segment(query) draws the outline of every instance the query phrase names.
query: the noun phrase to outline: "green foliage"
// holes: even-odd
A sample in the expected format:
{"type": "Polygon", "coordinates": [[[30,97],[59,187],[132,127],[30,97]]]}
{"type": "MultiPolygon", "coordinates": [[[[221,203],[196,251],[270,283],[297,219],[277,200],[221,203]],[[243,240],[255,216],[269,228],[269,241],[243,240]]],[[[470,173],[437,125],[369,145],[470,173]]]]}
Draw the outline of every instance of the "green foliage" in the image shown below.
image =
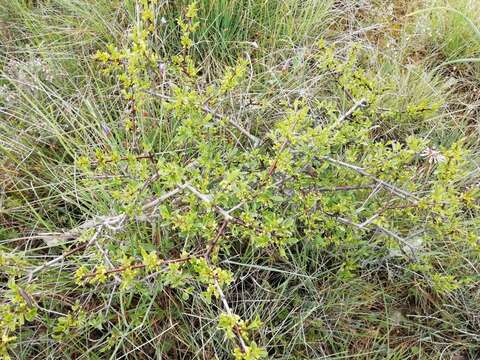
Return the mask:
{"type": "Polygon", "coordinates": [[[127,103],[126,111],[128,116],[125,122],[126,130],[137,132],[136,123],[137,113],[142,111],[144,103],[144,91],[151,87],[151,81],[148,74],[151,69],[157,67],[158,55],[151,50],[150,38],[155,29],[154,22],[154,11],[157,1],[155,0],[147,0],[141,1],[140,10],[140,14],[141,20],[140,24],[134,27],[131,33],[129,47],[119,50],[113,45],[108,45],[108,51],[98,51],[93,58],[104,65],[103,74],[117,73],[122,89],[122,94],[127,103]]]}
{"type": "Polygon", "coordinates": [[[8,281],[8,292],[5,293],[5,297],[0,305],[0,329],[1,333],[0,344],[0,356],[4,359],[8,360],[11,359],[8,349],[16,340],[15,332],[25,324],[25,322],[31,322],[37,314],[37,309],[31,295],[24,289],[17,285],[13,277],[8,281]]]}
{"type": "Polygon", "coordinates": [[[245,352],[239,351],[241,350],[237,347],[234,351],[234,356],[235,360],[255,360],[259,359],[266,358],[268,354],[267,353],[264,349],[258,347],[256,343],[252,341],[248,347],[247,346],[245,352]]]}
{"type": "MultiPolygon", "coordinates": [[[[171,94],[160,97],[163,115],[177,125],[170,142],[183,150],[162,156],[153,168],[148,159],[140,159],[132,152],[123,154],[96,152],[94,161],[80,157],[78,166],[84,169],[95,162],[94,169],[86,172],[113,174],[113,179],[102,182],[105,190],[111,193],[117,210],[133,220],[156,216],[145,200],[157,197],[165,200],[160,209],[162,224],[176,231],[177,242],[183,241],[187,256],[167,265],[163,277],[164,285],[177,289],[194,286],[193,280],[205,288],[202,294],[209,304],[213,297],[226,301],[220,291],[233,282],[232,274],[211,264],[209,258],[214,247],[216,254],[226,252],[229,245],[220,239],[227,232],[259,249],[277,250],[280,256],[287,257],[286,249],[297,242],[314,239],[319,247],[335,247],[340,263],[338,277],[348,282],[361,270],[364,259],[378,257],[378,246],[386,256],[399,257],[413,265],[436,291],[443,293],[458,288],[446,286],[446,277],[436,272],[436,259],[429,255],[438,242],[454,239],[478,252],[478,245],[464,240],[476,237],[475,228],[467,226],[459,220],[465,209],[461,200],[465,193],[455,184],[469,171],[468,152],[458,143],[440,151],[429,149],[424,140],[412,136],[405,142],[372,140],[372,119],[378,114],[389,116],[380,106],[381,95],[389,88],[379,84],[364,71],[358,61],[358,52],[354,46],[343,61],[338,58],[334,48],[327,47],[322,40],[318,49],[317,66],[335,81],[339,88],[354,99],[364,99],[343,117],[338,114],[333,104],[323,102],[312,108],[300,97],[286,108],[285,116],[266,135],[264,141],[268,146],[240,151],[235,143],[225,138],[224,131],[229,123],[216,120],[210,109],[211,104],[221,104],[224,96],[240,86],[246,73],[247,61],[240,61],[236,69],[227,69],[222,80],[205,87],[195,86],[198,72],[189,55],[175,55],[167,66],[172,85],[171,94]],[[410,232],[423,223],[422,247],[416,247],[409,242],[410,232]],[[317,123],[311,113],[326,113],[324,122],[317,123]],[[204,257],[193,256],[193,249],[205,248],[204,257]],[[166,194],[180,194],[178,205],[166,194]],[[373,242],[361,234],[374,230],[373,242]],[[418,173],[425,173],[429,181],[419,181],[418,173]],[[325,196],[322,188],[332,189],[325,196]],[[404,219],[400,224],[396,219],[400,216],[404,219]],[[373,199],[371,189],[376,189],[373,199]]],[[[265,355],[248,336],[249,327],[238,315],[227,313],[220,316],[219,327],[233,340],[240,336],[248,348],[237,347],[234,355],[240,359],[255,359],[265,355]]],[[[170,260],[159,260],[155,253],[147,253],[142,247],[140,264],[124,253],[121,268],[123,289],[129,288],[140,275],[139,269],[156,270],[170,260]]],[[[194,3],[186,11],[185,20],[177,20],[183,32],[182,53],[189,50],[191,42],[186,40],[199,25],[195,21],[197,10],[194,3]]],[[[102,283],[107,280],[105,267],[99,264],[91,275],[90,282],[102,283]]],[[[131,52],[145,59],[156,56],[146,47],[139,54],[135,41],[131,52]]],[[[408,113],[413,116],[425,110],[425,105],[408,106],[408,113]]],[[[148,90],[146,82],[136,90],[148,90]]],[[[86,273],[81,267],[77,277],[86,273]]]]}
{"type": "Polygon", "coordinates": [[[85,327],[86,323],[86,315],[84,311],[77,304],[72,307],[71,312],[65,316],[59,317],[56,322],[52,330],[53,334],[52,336],[55,340],[60,342],[65,341],[78,329],[85,327]]]}
{"type": "MultiPolygon", "coordinates": [[[[160,54],[155,45],[161,3],[146,0],[138,2],[137,20],[125,45],[120,38],[94,56],[103,78],[101,88],[121,111],[112,111],[112,122],[102,141],[73,148],[71,203],[78,205],[81,215],[68,220],[76,226],[64,234],[39,235],[38,242],[60,236],[53,247],[29,243],[25,251],[36,255],[25,257],[0,252],[1,275],[10,279],[0,316],[2,335],[0,354],[7,358],[21,347],[20,339],[30,335],[29,327],[46,327],[49,341],[69,345],[74,354],[94,341],[100,344],[89,348],[115,357],[149,344],[149,340],[159,338],[166,353],[185,342],[162,338],[172,327],[180,338],[190,321],[208,321],[222,331],[230,342],[228,353],[238,360],[254,360],[278,355],[285,348],[298,358],[309,358],[308,350],[300,351],[288,336],[298,327],[307,342],[326,342],[331,354],[348,341],[331,336],[330,311],[340,318],[335,326],[378,334],[391,329],[372,314],[371,322],[350,324],[343,307],[349,300],[360,318],[360,305],[382,309],[390,299],[379,297],[376,287],[398,281],[398,293],[408,289],[414,297],[449,296],[469,291],[476,277],[461,266],[467,258],[479,260],[478,228],[479,190],[465,181],[473,171],[472,152],[464,140],[441,146],[415,134],[401,139],[378,135],[379,121],[408,122],[440,111],[442,104],[431,100],[409,101],[404,108],[385,108],[383,101],[396,85],[393,80],[379,81],[365,65],[359,44],[340,49],[323,40],[310,50],[312,57],[301,65],[328,83],[321,98],[306,91],[280,92],[271,98],[274,105],[245,97],[256,92],[249,88],[256,75],[249,57],[239,59],[234,66],[224,68],[221,76],[211,78],[193,54],[201,27],[199,2],[191,3],[174,22],[180,35],[177,54],[160,54]],[[275,298],[280,287],[289,297],[273,312],[267,304],[242,308],[240,292],[257,286],[275,298]],[[251,286],[238,275],[240,265],[274,273],[251,286]],[[52,313],[45,313],[37,323],[37,297],[40,304],[51,303],[52,313]],[[319,288],[334,289],[330,304],[324,304],[319,288]],[[269,326],[275,322],[288,333],[266,338],[275,333],[269,326]],[[266,121],[255,127],[256,119],[264,117],[266,121]],[[143,339],[138,328],[150,331],[143,339]],[[369,291],[357,294],[355,285],[369,291]],[[42,263],[36,253],[50,258],[42,263]],[[298,310],[303,314],[290,323],[298,310]],[[326,312],[316,316],[320,305],[326,312]],[[52,290],[52,282],[62,285],[52,290]]],[[[203,355],[222,358],[228,352],[213,335],[212,352],[203,355]]],[[[278,79],[285,74],[269,69],[278,79]]]]}

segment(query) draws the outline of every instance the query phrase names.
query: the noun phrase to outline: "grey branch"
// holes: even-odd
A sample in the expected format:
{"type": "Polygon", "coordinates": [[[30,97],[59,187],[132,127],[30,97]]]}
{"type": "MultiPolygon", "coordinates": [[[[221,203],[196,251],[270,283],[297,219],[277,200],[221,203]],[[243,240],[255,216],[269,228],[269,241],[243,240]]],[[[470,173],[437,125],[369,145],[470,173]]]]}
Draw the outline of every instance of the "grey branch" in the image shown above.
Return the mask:
{"type": "MultiPolygon", "coordinates": [[[[214,283],[216,290],[217,291],[219,295],[224,309],[227,314],[231,316],[233,313],[229,305],[225,295],[219,284],[217,279],[215,275],[214,279],[214,283]]],[[[237,325],[235,325],[234,332],[239,346],[242,353],[245,353],[247,349],[246,345],[240,332],[238,329],[237,325]]]]}
{"type": "Polygon", "coordinates": [[[369,173],[361,167],[338,160],[332,158],[327,156],[324,156],[320,158],[332,163],[343,167],[348,168],[362,175],[370,178],[391,192],[404,199],[412,202],[416,205],[420,199],[411,193],[404,190],[390,183],[380,179],[369,173]]]}
{"type": "Polygon", "coordinates": [[[357,109],[365,107],[368,104],[366,99],[364,98],[363,98],[357,102],[345,113],[337,120],[340,124],[342,122],[351,116],[357,109]]]}
{"type": "MultiPolygon", "coordinates": [[[[389,236],[396,240],[400,244],[409,248],[411,252],[411,256],[405,253],[402,246],[400,246],[400,250],[404,253],[404,255],[415,260],[417,260],[415,249],[408,243],[409,242],[394,232],[376,224],[373,224],[374,228],[388,236],[389,236]]],[[[332,217],[339,222],[356,228],[362,230],[366,230],[368,229],[367,225],[362,224],[358,224],[353,221],[346,218],[341,217],[326,213],[328,215],[332,217]]]]}
{"type": "Polygon", "coordinates": [[[97,228],[95,233],[89,241],[89,242],[82,246],[79,246],[43,264],[35,268],[29,272],[28,279],[27,281],[30,282],[33,280],[33,276],[44,269],[52,266],[64,260],[67,256],[71,255],[76,252],[89,247],[95,242],[100,234],[103,227],[101,226],[97,228]]]}

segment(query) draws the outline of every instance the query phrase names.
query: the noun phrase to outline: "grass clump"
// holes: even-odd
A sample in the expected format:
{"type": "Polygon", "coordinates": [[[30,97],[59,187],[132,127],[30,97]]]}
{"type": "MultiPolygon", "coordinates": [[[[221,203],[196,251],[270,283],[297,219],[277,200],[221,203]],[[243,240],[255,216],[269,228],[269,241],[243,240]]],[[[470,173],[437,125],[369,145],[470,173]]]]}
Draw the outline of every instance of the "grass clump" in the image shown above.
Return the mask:
{"type": "Polygon", "coordinates": [[[457,60],[464,58],[478,58],[480,51],[480,36],[479,25],[480,7],[476,1],[460,0],[458,1],[433,1],[428,4],[425,10],[428,13],[420,18],[427,33],[432,39],[437,48],[446,59],[450,61],[457,60]]]}
{"type": "MultiPolygon", "coordinates": [[[[363,16],[359,24],[376,20],[353,12],[359,5],[354,1],[341,8],[332,3],[302,2],[222,2],[165,3],[154,0],[109,2],[58,1],[1,4],[12,17],[2,19],[13,30],[1,34],[7,45],[2,53],[0,148],[3,191],[1,195],[0,274],[2,279],[0,313],[0,353],[3,358],[116,358],[289,359],[356,358],[360,359],[475,358],[478,354],[477,320],[479,236],[478,143],[469,131],[468,116],[448,113],[452,98],[449,80],[429,62],[406,65],[399,52],[377,48],[382,57],[369,54],[369,38],[344,37],[344,32],[361,33],[351,18],[363,16]],[[326,13],[345,18],[326,32],[326,13]],[[260,49],[228,48],[234,42],[256,42],[260,49]],[[458,127],[430,126],[438,119],[461,123],[458,127]],[[270,38],[258,39],[257,30],[263,27],[271,32],[270,38]],[[64,25],[58,33],[50,33],[60,24],[64,25]],[[90,12],[98,15],[82,22],[90,12]]],[[[402,26],[396,23],[391,47],[401,47],[402,26]]]]}

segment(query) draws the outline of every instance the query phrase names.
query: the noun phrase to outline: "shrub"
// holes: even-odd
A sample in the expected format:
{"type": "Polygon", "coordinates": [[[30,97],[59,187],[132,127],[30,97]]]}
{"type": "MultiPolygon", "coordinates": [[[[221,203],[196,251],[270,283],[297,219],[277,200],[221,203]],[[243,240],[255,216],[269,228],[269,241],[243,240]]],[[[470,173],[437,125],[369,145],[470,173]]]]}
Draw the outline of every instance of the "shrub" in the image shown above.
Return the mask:
{"type": "MultiPolygon", "coordinates": [[[[398,266],[401,277],[438,296],[447,296],[474,281],[470,274],[455,271],[466,250],[475,259],[478,255],[478,190],[462,182],[471,169],[470,154],[460,141],[448,147],[434,148],[427,140],[413,136],[396,141],[376,136],[376,117],[394,117],[391,111],[383,111],[381,99],[388,87],[373,80],[359,64],[355,46],[346,55],[320,40],[310,69],[318,71],[349,99],[349,110],[342,112],[335,101],[315,101],[304,96],[286,96],[281,99],[282,119],[269,129],[237,118],[238,109],[249,106],[238,94],[251,74],[249,59],[239,59],[236,66],[225,69],[221,77],[208,82],[191,54],[198,25],[196,2],[188,6],[177,21],[181,34],[181,52],[163,59],[152,45],[158,19],[154,15],[160,5],[154,0],[142,0],[139,4],[138,22],[133,27],[125,46],[112,45],[94,55],[106,82],[115,84],[112,93],[122,106],[116,127],[105,126],[110,141],[75,154],[76,188],[90,193],[92,207],[106,210],[61,235],[62,240],[72,241],[66,250],[47,261],[21,257],[21,251],[1,252],[2,276],[9,278],[9,295],[3,302],[0,315],[2,333],[1,354],[7,359],[9,348],[15,350],[15,336],[24,337],[43,326],[52,340],[74,353],[83,347],[76,342],[98,340],[98,353],[117,353],[122,339],[147,323],[154,329],[156,319],[149,319],[150,308],[157,302],[165,303],[171,319],[176,319],[175,309],[184,303],[199,301],[211,307],[219,305],[218,327],[232,343],[230,352],[235,359],[260,359],[276,352],[258,341],[264,328],[258,313],[246,318],[237,313],[227,291],[237,282],[233,272],[222,263],[237,254],[253,253],[272,262],[288,261],[290,248],[312,244],[326,253],[340,283],[357,278],[372,264],[388,261],[398,266]],[[50,311],[43,308],[51,295],[52,281],[62,283],[62,291],[79,301],[58,299],[50,311]],[[445,257],[440,250],[452,242],[456,247],[445,257]],[[73,257],[66,270],[55,271],[59,264],[73,257]],[[119,322],[109,328],[108,322],[119,322]]],[[[412,116],[425,110],[416,105],[407,109],[412,116]]]]}

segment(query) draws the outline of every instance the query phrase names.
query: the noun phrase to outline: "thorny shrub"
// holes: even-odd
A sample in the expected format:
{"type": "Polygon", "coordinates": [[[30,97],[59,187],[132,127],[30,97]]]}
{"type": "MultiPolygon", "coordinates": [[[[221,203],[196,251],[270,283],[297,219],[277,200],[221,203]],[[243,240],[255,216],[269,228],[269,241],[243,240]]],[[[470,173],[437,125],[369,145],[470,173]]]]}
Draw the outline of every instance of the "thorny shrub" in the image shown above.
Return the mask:
{"type": "MultiPolygon", "coordinates": [[[[154,15],[158,6],[156,0],[141,0],[139,8],[139,21],[131,32],[128,44],[121,48],[111,45],[94,56],[105,78],[117,82],[125,105],[121,127],[111,130],[117,138],[116,145],[104,145],[77,157],[76,164],[83,174],[82,183],[108,195],[112,212],[86,222],[70,233],[77,234],[76,245],[58,258],[33,268],[15,255],[1,254],[0,263],[9,277],[9,296],[2,301],[0,316],[1,331],[0,354],[6,358],[25,322],[34,322],[38,309],[31,295],[35,290],[37,276],[79,250],[91,253],[96,263],[79,266],[70,281],[85,287],[119,281],[119,291],[144,292],[141,282],[152,278],[185,300],[197,295],[196,289],[203,288],[201,295],[207,303],[217,300],[224,310],[219,316],[218,326],[232,342],[234,359],[263,359],[268,353],[255,339],[262,326],[261,318],[243,319],[231,308],[225,288],[235,283],[234,274],[219,264],[233,249],[249,247],[275,259],[288,258],[286,249],[294,243],[310,242],[329,251],[339,264],[338,276],[345,281],[360,274],[363,268],[387,258],[402,263],[405,277],[415,277],[420,284],[442,295],[469,284],[472,278],[447,272],[461,257],[438,258],[435,250],[452,241],[459,247],[478,253],[478,225],[470,218],[479,209],[477,188],[462,186],[462,179],[470,170],[467,151],[460,142],[437,150],[424,139],[413,136],[397,141],[376,137],[376,118],[394,118],[395,114],[382,108],[379,100],[387,88],[376,83],[360,65],[356,47],[342,55],[324,41],[319,41],[313,68],[331,78],[332,83],[351,99],[351,109],[341,115],[336,102],[308,100],[300,97],[283,99],[285,117],[265,132],[222,113],[221,109],[232,108],[229,95],[240,90],[249,71],[249,61],[243,59],[216,80],[206,81],[191,52],[194,43],[192,36],[199,26],[196,3],[192,3],[178,21],[182,51],[171,57],[158,55],[152,45],[157,20],[154,15]],[[142,223],[158,223],[169,239],[161,252],[150,242],[129,241],[129,230],[142,223]],[[168,151],[158,152],[158,126],[169,136],[168,151]],[[153,123],[148,113],[158,114],[158,122],[153,123]]],[[[96,322],[78,303],[71,307],[71,312],[53,322],[51,331],[56,341],[62,341],[80,327],[96,327],[96,322]]],[[[425,109],[411,107],[412,116],[425,109]]]]}

